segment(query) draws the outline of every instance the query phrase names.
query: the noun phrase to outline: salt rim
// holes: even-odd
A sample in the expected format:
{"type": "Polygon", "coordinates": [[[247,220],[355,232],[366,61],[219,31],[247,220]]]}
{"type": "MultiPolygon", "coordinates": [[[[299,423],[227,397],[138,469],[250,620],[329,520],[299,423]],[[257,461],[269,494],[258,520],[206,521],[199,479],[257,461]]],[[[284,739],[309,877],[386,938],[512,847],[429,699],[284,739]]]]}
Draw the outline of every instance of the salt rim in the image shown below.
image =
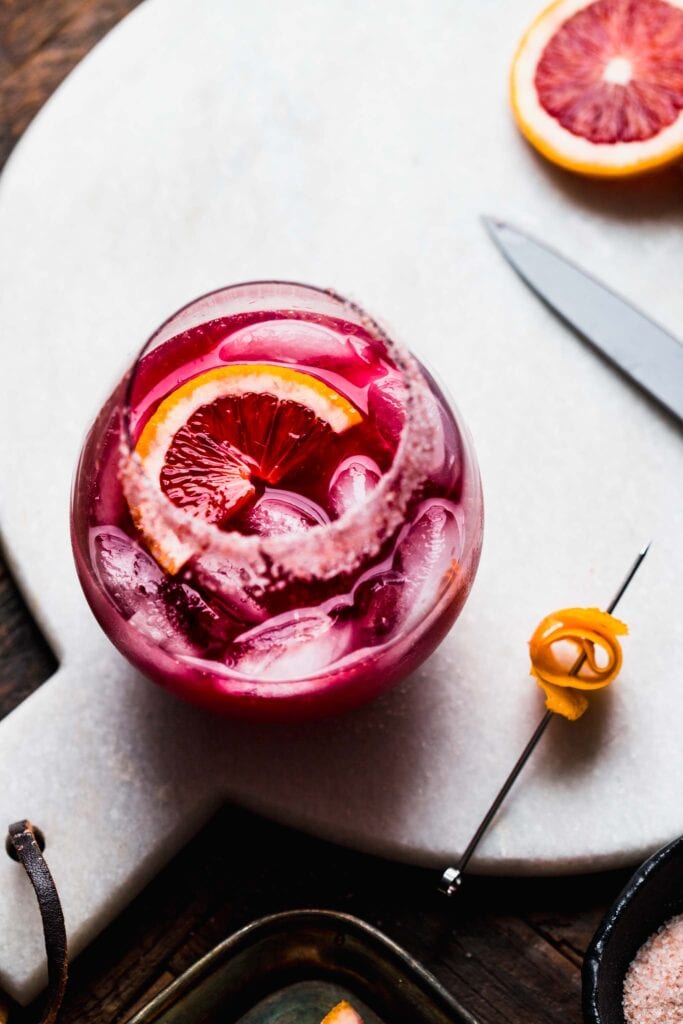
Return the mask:
{"type": "MultiPolygon", "coordinates": [[[[255,592],[285,586],[288,580],[328,579],[353,571],[365,560],[375,555],[387,538],[404,522],[407,506],[418,485],[426,479],[435,443],[426,428],[429,423],[428,388],[418,363],[406,348],[395,341],[355,303],[332,290],[282,281],[252,281],[221,288],[201,296],[182,307],[164,322],[144,345],[129,373],[123,403],[119,474],[126,497],[132,505],[142,509],[148,522],[158,521],[159,529],[187,548],[187,559],[208,553],[221,555],[236,565],[245,585],[255,592]],[[149,347],[164,329],[183,312],[211,296],[235,290],[268,285],[298,289],[318,294],[339,304],[340,308],[351,312],[373,339],[381,343],[389,357],[401,372],[405,393],[405,419],[392,463],[364,504],[351,508],[329,524],[320,525],[296,535],[296,542],[288,535],[261,537],[222,530],[193,516],[174,505],[155,481],[148,476],[134,448],[130,427],[131,412],[130,401],[136,368],[149,347]]],[[[296,313],[296,307],[283,311],[296,313]]]]}

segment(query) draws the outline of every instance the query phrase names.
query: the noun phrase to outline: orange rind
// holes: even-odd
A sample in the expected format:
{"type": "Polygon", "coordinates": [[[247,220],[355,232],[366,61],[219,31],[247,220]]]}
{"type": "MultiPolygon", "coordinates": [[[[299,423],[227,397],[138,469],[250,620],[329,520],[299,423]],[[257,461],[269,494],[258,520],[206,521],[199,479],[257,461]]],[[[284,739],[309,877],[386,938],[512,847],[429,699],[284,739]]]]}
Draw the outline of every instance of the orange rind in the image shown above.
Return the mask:
{"type": "MultiPolygon", "coordinates": [[[[222,526],[256,495],[255,481],[276,486],[283,476],[312,453],[325,435],[339,434],[360,423],[363,417],[354,405],[319,378],[285,365],[258,363],[218,366],[185,382],[162,400],[145,425],[133,450],[145,475],[176,507],[210,524],[222,526]]],[[[158,563],[173,575],[180,570],[191,552],[167,527],[164,516],[158,515],[153,501],[138,502],[128,499],[132,518],[158,563]]]]}
{"type": "Polygon", "coordinates": [[[622,663],[622,650],[618,637],[628,633],[627,626],[610,614],[595,608],[569,608],[549,614],[538,625],[529,642],[531,665],[530,673],[544,692],[548,709],[573,721],[581,717],[589,706],[584,691],[600,690],[611,684],[619,673],[622,663]],[[574,667],[579,656],[585,660],[575,675],[574,667]],[[602,651],[602,659],[598,659],[596,648],[602,651]]]}

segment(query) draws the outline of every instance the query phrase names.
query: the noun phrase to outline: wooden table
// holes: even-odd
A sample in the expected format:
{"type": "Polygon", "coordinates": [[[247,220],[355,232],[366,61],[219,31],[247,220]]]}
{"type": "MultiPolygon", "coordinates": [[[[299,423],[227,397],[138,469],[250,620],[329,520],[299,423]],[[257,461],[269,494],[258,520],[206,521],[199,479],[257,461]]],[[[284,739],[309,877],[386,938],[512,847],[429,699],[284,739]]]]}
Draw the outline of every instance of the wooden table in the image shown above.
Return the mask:
{"type": "MultiPolygon", "coordinates": [[[[582,955],[604,911],[628,876],[623,872],[555,880],[469,879],[453,902],[435,894],[436,874],[391,864],[346,851],[258,819],[242,811],[226,807],[73,965],[69,990],[62,1017],[64,1024],[119,1022],[232,931],[262,914],[302,906],[332,907],[355,913],[381,928],[424,962],[482,1024],[577,1024],[580,1020],[580,971],[582,955]]],[[[44,101],[75,64],[114,24],[136,5],[136,0],[0,0],[0,166],[44,101]]],[[[37,630],[0,559],[0,717],[8,713],[53,672],[57,662],[37,630]]],[[[38,1009],[10,1007],[11,1021],[32,1021],[38,1009]]]]}

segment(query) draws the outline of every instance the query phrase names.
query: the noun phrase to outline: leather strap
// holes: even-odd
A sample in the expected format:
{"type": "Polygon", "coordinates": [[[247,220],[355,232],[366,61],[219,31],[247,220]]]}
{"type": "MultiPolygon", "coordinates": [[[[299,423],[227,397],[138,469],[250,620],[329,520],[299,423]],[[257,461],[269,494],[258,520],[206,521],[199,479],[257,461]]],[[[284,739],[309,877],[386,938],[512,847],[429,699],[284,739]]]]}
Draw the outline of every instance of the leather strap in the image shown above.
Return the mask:
{"type": "Polygon", "coordinates": [[[48,984],[45,1007],[41,1024],[54,1024],[63,1000],[68,973],[67,943],[64,919],[60,900],[50,871],[41,851],[33,826],[27,819],[9,825],[9,839],[35,890],[42,920],[47,958],[48,984]]]}

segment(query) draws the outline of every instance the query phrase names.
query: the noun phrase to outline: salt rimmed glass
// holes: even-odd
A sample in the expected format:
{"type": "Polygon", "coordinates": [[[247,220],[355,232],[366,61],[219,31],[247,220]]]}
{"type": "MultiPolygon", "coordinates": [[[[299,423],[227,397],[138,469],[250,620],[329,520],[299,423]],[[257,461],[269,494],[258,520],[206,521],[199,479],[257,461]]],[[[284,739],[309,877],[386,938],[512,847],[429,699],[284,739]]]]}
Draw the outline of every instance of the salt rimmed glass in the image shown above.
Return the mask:
{"type": "MultiPolygon", "coordinates": [[[[338,712],[366,701],[406,675],[430,654],[451,626],[469,592],[478,563],[482,531],[482,499],[477,467],[467,429],[429,373],[356,305],[329,291],[283,282],[259,282],[233,286],[205,295],[179,310],[154,333],[99,415],[85,442],[73,489],[72,536],[79,577],[94,613],[107,634],[128,659],[150,677],[187,699],[214,710],[259,717],[292,718],[338,712]],[[356,402],[361,420],[374,423],[389,454],[382,468],[362,453],[347,455],[338,468],[325,462],[325,451],[338,452],[340,441],[327,429],[310,473],[337,482],[348,476],[356,490],[350,507],[323,508],[294,532],[254,533],[232,521],[213,523],[171,500],[139,449],[141,431],[168,398],[189,381],[208,380],[224,365],[236,367],[238,374],[273,371],[356,402]]],[[[287,510],[286,493],[266,485],[258,506],[287,510]]]]}

